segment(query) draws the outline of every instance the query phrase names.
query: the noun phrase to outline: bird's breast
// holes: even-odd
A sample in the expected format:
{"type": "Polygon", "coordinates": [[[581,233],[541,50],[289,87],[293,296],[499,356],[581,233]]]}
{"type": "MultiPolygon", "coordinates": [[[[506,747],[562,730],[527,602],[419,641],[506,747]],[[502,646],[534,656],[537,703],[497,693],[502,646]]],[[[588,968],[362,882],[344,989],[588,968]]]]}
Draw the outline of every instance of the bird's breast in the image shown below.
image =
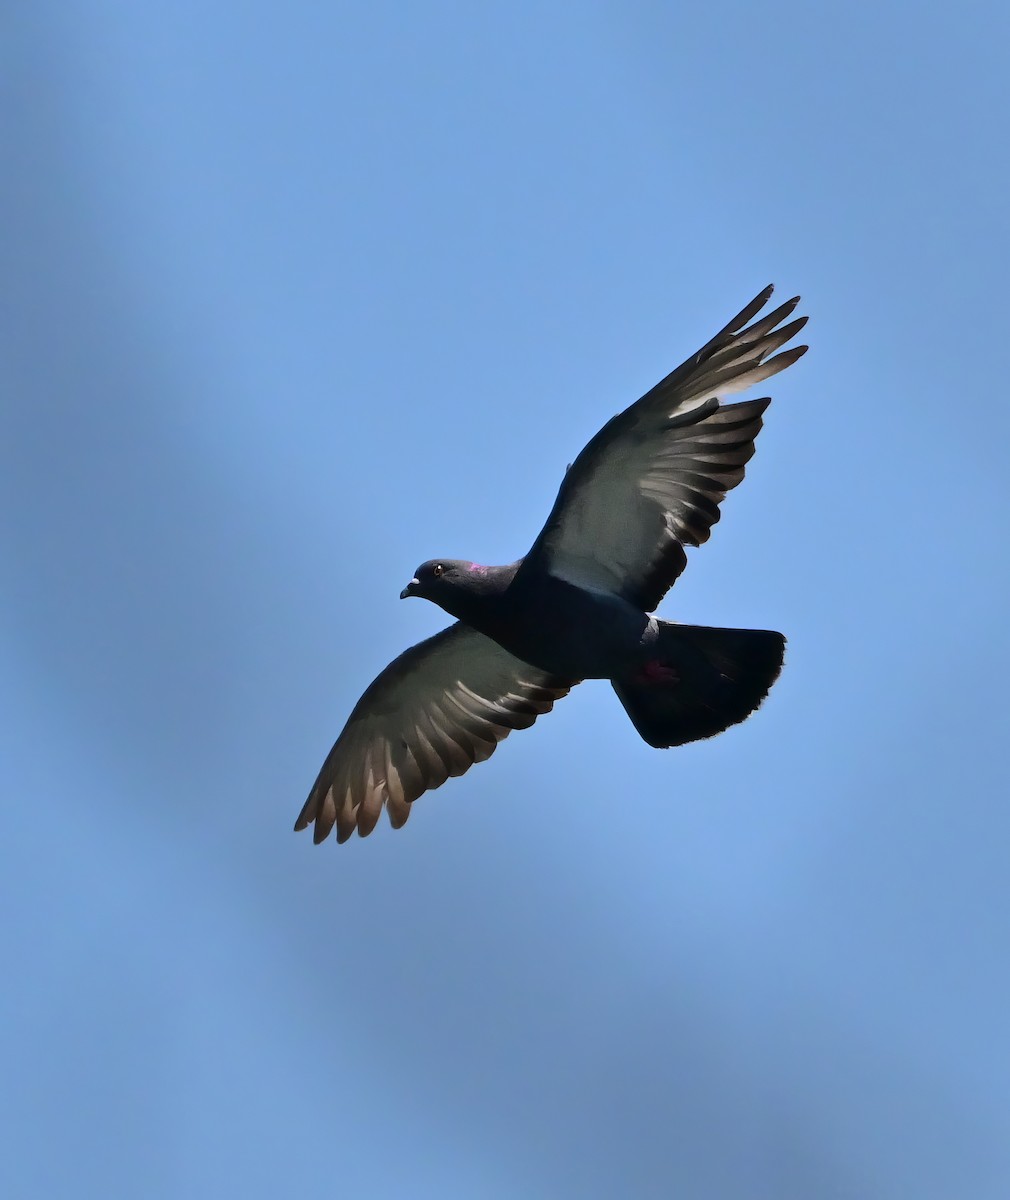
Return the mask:
{"type": "Polygon", "coordinates": [[[551,576],[502,597],[503,602],[485,631],[511,653],[539,668],[566,679],[611,678],[626,671],[630,663],[640,658],[652,622],[648,616],[621,598],[609,594],[590,591],[551,576]]]}

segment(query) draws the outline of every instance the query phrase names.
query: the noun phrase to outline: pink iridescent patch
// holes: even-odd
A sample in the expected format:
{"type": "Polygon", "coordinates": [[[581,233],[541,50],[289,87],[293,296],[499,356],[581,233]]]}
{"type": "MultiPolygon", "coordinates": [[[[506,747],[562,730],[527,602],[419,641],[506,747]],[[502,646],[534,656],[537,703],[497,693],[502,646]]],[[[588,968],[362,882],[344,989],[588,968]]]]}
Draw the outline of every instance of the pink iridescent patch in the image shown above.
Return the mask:
{"type": "Polygon", "coordinates": [[[680,678],[679,674],[675,668],[664,664],[657,660],[649,660],[642,668],[639,675],[642,682],[660,684],[672,684],[678,682],[680,678]]]}
{"type": "Polygon", "coordinates": [[[468,571],[482,575],[486,574],[488,570],[487,566],[475,563],[470,563],[468,566],[468,571]]]}

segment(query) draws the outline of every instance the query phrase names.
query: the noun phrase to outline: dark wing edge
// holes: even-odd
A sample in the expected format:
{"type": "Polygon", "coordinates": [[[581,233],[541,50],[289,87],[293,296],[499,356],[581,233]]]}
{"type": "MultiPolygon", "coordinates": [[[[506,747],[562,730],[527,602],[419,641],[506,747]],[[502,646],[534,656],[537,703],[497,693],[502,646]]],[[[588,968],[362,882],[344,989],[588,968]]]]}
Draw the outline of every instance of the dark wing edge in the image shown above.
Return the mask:
{"type": "Polygon", "coordinates": [[[467,625],[459,622],[411,648],[387,666],[364,692],[327,757],[295,823],[296,832],[314,823],[313,841],[320,844],[336,825],[337,843],[344,843],[356,831],[364,838],[374,829],[384,806],[393,829],[405,825],[415,799],[488,758],[513,730],[529,728],[574,686],[525,663],[467,625]]]}
{"type": "Polygon", "coordinates": [[[767,303],[775,289],[770,284],[693,356],[680,365],[621,415],[626,417],[641,406],[652,407],[659,401],[676,396],[677,404],[704,396],[718,396],[742,391],[780,372],[806,353],[808,346],[802,345],[768,358],[804,328],[809,318],[804,316],[782,325],[798,306],[801,296],[793,297],[751,325],[746,325],[767,303]]]}
{"type": "Polygon", "coordinates": [[[789,367],[807,352],[806,344],[775,353],[808,323],[806,315],[784,324],[801,300],[797,295],[750,325],[775,290],[770,284],[699,350],[631,406],[613,418],[589,442],[566,473],[550,516],[523,564],[525,570],[550,570],[552,558],[572,553],[570,543],[580,541],[591,549],[591,522],[576,508],[585,507],[584,490],[616,470],[607,460],[616,447],[638,461],[643,473],[634,482],[637,504],[647,526],[639,533],[650,543],[646,554],[618,591],[645,611],[653,611],[686,566],[685,545],[702,545],[720,518],[720,502],[743,479],[770,397],[725,405],[721,397],[743,391],[789,367]]]}

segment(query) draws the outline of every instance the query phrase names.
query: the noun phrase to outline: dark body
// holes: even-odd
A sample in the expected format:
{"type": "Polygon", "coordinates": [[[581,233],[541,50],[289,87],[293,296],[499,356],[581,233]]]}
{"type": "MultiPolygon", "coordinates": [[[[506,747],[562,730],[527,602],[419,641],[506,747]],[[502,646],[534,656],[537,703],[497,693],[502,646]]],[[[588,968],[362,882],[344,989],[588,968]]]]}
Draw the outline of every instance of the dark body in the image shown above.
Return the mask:
{"type": "Polygon", "coordinates": [[[567,680],[610,679],[634,673],[654,656],[659,623],[619,596],[580,587],[552,574],[525,574],[521,569],[522,561],[503,567],[489,567],[458,560],[425,563],[404,593],[425,595],[446,611],[497,642],[516,657],[552,675],[567,680]],[[439,577],[432,576],[434,566],[443,567],[439,577]]]}
{"type": "Polygon", "coordinates": [[[428,599],[458,619],[456,623],[400,655],[367,687],[326,759],[295,824],[297,830],[313,824],[317,843],[335,827],[338,841],[371,832],[384,808],[396,829],[406,822],[417,797],[488,757],[511,731],[528,727],[582,679],[608,679],[642,739],[656,747],[670,747],[712,736],[745,719],[761,704],[782,668],[785,639],[780,632],[674,624],[651,615],[687,564],[686,547],[705,543],[720,515],[720,502],[743,479],[770,397],[725,404],[725,398],[776,374],[801,357],[805,345],[779,352],[807,320],[791,319],[798,297],[759,318],[772,291],[768,287],[698,351],[641,398],[602,426],[568,469],[546,523],[523,560],[504,566],[483,566],[463,560],[428,560],[400,594],[428,599]]]}

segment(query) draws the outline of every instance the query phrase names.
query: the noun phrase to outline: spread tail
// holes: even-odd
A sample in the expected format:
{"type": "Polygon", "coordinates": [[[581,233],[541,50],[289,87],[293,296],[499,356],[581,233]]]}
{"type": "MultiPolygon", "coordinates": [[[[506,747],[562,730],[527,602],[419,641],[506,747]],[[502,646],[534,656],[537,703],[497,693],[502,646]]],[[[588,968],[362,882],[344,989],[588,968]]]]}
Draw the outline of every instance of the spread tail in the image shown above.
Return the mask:
{"type": "Polygon", "coordinates": [[[614,689],[641,737],[654,747],[668,748],[713,736],[748,717],[761,704],[780,672],[784,657],[785,637],[773,631],[712,628],[661,622],[653,659],[633,676],[612,680],[614,689]]]}

